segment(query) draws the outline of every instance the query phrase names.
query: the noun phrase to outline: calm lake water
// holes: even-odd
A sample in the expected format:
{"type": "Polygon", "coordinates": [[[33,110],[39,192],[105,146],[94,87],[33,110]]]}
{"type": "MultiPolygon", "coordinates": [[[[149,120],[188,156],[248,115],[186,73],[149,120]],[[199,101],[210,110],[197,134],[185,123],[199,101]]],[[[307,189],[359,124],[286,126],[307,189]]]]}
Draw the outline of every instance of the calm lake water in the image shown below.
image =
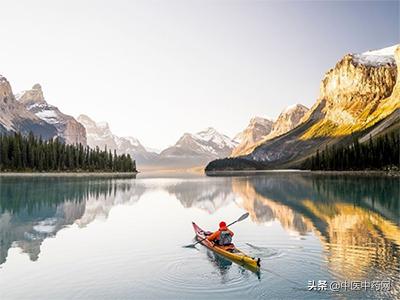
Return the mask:
{"type": "Polygon", "coordinates": [[[306,173],[269,173],[261,175],[231,177],[171,176],[167,178],[139,176],[135,179],[41,178],[0,178],[0,299],[276,299],[297,299],[400,298],[400,269],[399,182],[398,178],[313,175],[306,173]],[[251,214],[248,219],[233,226],[235,244],[243,250],[262,259],[262,271],[256,274],[216,255],[200,245],[195,250],[181,247],[192,242],[194,235],[190,221],[194,221],[205,229],[215,229],[220,220],[231,222],[246,211],[251,214]],[[308,291],[309,280],[323,288],[325,280],[328,287],[326,291],[308,291]],[[379,281],[388,281],[392,284],[389,291],[375,291],[379,281]],[[350,282],[355,282],[353,289],[362,283],[361,291],[344,291],[350,282]],[[342,283],[341,291],[328,290],[333,281],[342,283]],[[372,287],[364,287],[364,281],[370,282],[372,287]]]}

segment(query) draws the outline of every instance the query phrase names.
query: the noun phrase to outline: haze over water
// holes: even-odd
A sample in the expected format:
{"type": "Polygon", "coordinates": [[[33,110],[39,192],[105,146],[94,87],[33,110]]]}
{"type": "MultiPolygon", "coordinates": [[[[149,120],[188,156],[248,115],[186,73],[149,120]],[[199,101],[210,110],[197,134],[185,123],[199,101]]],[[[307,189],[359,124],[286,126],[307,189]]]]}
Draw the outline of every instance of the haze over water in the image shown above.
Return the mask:
{"type": "Polygon", "coordinates": [[[0,299],[112,299],[130,298],[141,299],[214,298],[218,299],[273,298],[309,299],[314,298],[398,298],[400,294],[400,262],[399,187],[398,178],[318,175],[307,173],[270,172],[258,175],[230,177],[213,177],[178,175],[164,177],[140,175],[135,179],[29,178],[0,177],[0,299]],[[181,248],[193,241],[192,220],[205,229],[214,230],[221,219],[231,223],[247,210],[251,217],[233,226],[235,244],[244,251],[262,258],[262,268],[259,275],[218,256],[201,246],[196,249],[181,248]],[[374,281],[391,280],[391,291],[375,291],[371,289],[349,292],[307,291],[308,280],[345,281],[374,281]]]}

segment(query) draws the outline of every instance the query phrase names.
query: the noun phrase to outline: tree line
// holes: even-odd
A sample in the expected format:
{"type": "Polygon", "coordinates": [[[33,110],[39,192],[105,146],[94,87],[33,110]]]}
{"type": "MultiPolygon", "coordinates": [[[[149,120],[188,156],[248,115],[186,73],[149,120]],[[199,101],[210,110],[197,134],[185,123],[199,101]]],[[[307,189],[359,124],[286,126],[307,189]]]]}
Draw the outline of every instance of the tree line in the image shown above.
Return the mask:
{"type": "Polygon", "coordinates": [[[11,171],[54,172],[120,172],[136,172],[136,164],[129,154],[117,155],[116,151],[113,153],[108,149],[101,150],[97,147],[93,149],[82,144],[70,145],[63,143],[60,139],[48,140],[37,138],[31,133],[27,136],[18,133],[10,135],[0,135],[0,171],[6,172],[11,171]]]}
{"type": "Polygon", "coordinates": [[[368,142],[360,143],[358,139],[353,136],[352,143],[347,146],[328,146],[322,151],[317,150],[316,154],[307,160],[304,167],[314,170],[365,170],[370,169],[381,170],[390,168],[394,166],[399,167],[400,165],[400,155],[399,151],[400,147],[400,140],[398,131],[380,136],[373,140],[371,135],[368,142]]]}

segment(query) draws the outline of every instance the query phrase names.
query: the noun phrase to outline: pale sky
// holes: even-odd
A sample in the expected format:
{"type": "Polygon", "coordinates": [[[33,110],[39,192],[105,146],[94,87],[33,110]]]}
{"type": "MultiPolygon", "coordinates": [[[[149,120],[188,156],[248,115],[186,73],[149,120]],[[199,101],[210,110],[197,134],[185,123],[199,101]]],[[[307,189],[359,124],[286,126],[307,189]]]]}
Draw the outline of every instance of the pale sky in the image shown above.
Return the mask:
{"type": "Polygon", "coordinates": [[[40,82],[48,102],[59,107],[64,112],[76,117],[83,112],[97,121],[107,121],[117,135],[137,137],[147,147],[164,148],[175,143],[184,132],[195,132],[210,126],[231,136],[244,129],[252,116],[276,117],[288,104],[301,103],[309,107],[316,101],[322,76],[345,54],[387,47],[400,41],[399,1],[315,2],[295,1],[187,1],[123,1],[119,0],[107,1],[17,1],[0,0],[1,20],[0,74],[8,78],[15,94],[40,82]]]}

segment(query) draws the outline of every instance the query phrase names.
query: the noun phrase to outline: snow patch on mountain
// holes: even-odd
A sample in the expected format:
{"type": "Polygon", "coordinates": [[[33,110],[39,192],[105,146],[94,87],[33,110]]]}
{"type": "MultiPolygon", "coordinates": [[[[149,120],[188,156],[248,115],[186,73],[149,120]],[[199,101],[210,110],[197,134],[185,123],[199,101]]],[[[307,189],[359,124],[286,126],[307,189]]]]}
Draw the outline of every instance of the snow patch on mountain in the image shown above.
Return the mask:
{"type": "Polygon", "coordinates": [[[54,138],[57,134],[56,128],[51,124],[45,122],[39,118],[33,113],[26,109],[25,105],[16,100],[15,95],[14,95],[10,84],[5,77],[0,75],[0,107],[1,105],[0,114],[0,135],[9,132],[19,132],[23,134],[27,134],[32,131],[35,136],[40,136],[45,139],[49,139],[54,138]]]}
{"type": "Polygon", "coordinates": [[[203,141],[207,143],[214,143],[220,149],[227,147],[234,148],[237,144],[237,143],[227,136],[220,133],[213,128],[212,127],[208,127],[208,128],[193,135],[194,138],[198,140],[203,141]]]}
{"type": "Polygon", "coordinates": [[[175,145],[164,150],[159,154],[164,158],[168,157],[181,158],[194,158],[198,159],[201,158],[205,161],[210,158],[217,158],[224,157],[230,154],[233,148],[236,147],[237,143],[227,136],[220,133],[212,127],[209,127],[204,130],[196,133],[186,133],[179,139],[175,145]]]}
{"type": "Polygon", "coordinates": [[[47,109],[40,111],[36,113],[36,117],[37,116],[41,119],[50,124],[57,124],[59,121],[59,116],[56,112],[56,111],[52,109],[48,109],[49,107],[47,109]]]}
{"type": "Polygon", "coordinates": [[[41,84],[35,84],[30,90],[26,90],[20,93],[16,97],[20,103],[24,105],[26,109],[48,124],[54,125],[57,130],[57,135],[69,144],[80,144],[86,145],[86,132],[83,126],[71,116],[62,113],[57,107],[50,104],[45,100],[42,89],[41,84]]]}
{"type": "Polygon", "coordinates": [[[380,66],[388,64],[395,64],[395,60],[394,53],[397,46],[398,45],[394,45],[394,46],[383,48],[384,49],[375,50],[364,52],[360,54],[353,54],[353,60],[357,63],[369,66],[380,66]]]}

